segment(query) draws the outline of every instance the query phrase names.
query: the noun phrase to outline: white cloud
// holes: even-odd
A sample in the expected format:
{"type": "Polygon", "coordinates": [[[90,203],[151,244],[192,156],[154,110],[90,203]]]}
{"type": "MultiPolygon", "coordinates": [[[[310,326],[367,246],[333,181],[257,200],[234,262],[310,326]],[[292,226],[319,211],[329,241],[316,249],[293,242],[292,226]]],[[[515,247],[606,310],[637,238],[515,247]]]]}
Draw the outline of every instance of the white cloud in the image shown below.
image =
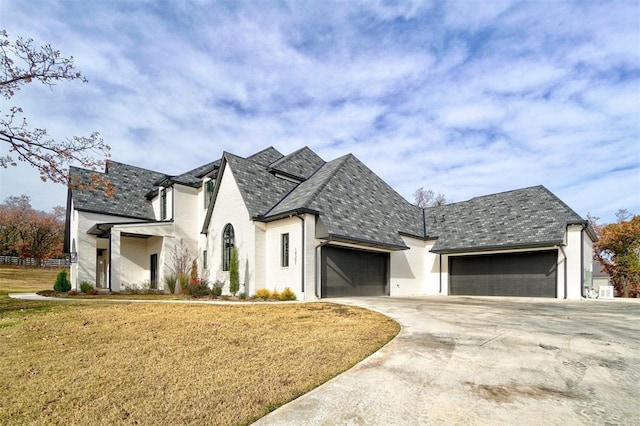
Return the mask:
{"type": "MultiPolygon", "coordinates": [[[[478,195],[544,183],[583,215],[589,210],[609,220],[620,207],[640,213],[639,185],[640,165],[640,65],[638,16],[640,7],[637,3],[433,2],[312,2],[170,3],[161,8],[149,3],[105,2],[95,4],[37,1],[28,4],[13,0],[0,4],[0,12],[11,35],[31,36],[75,57],[76,64],[90,80],[89,84],[62,83],[52,91],[34,85],[15,96],[15,103],[23,106],[31,123],[47,127],[56,138],[99,131],[110,145],[115,160],[176,174],[219,157],[224,149],[244,156],[270,145],[286,153],[308,144],[328,160],[351,151],[407,198],[422,185],[461,201],[478,195]]],[[[43,190],[32,170],[23,167],[1,173],[0,198],[21,193],[31,194],[45,205],[64,204],[64,191],[43,190]],[[45,201],[45,194],[59,194],[59,201],[45,201]]]]}

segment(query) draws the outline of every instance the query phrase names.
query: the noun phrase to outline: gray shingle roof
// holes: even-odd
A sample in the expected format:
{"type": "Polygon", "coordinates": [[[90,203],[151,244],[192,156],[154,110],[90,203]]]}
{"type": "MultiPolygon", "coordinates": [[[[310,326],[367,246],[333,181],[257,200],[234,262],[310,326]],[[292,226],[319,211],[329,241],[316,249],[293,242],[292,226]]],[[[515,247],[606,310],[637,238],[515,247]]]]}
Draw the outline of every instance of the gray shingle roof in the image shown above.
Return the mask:
{"type": "MultiPolygon", "coordinates": [[[[326,163],[310,149],[305,147],[285,157],[273,148],[268,148],[245,159],[228,153],[220,160],[206,164],[176,177],[112,161],[108,162],[104,175],[116,187],[115,197],[107,198],[102,190],[70,190],[75,209],[138,219],[155,219],[151,203],[145,196],[156,191],[157,182],[168,180],[199,187],[203,175],[217,175],[218,167],[230,167],[250,215],[259,220],[273,220],[284,215],[303,211],[316,213],[332,239],[396,249],[406,247],[401,238],[402,234],[423,238],[437,239],[432,252],[449,253],[516,247],[532,247],[562,243],[567,223],[586,223],[579,215],[543,186],[538,186],[473,198],[468,201],[430,208],[423,210],[408,202],[354,156],[349,154],[326,163]],[[297,183],[274,175],[273,170],[300,178],[301,182],[297,183]]],[[[90,183],[93,171],[71,167],[70,176],[90,183]]],[[[207,213],[205,231],[211,212],[212,205],[207,213]]]]}
{"type": "Polygon", "coordinates": [[[286,156],[281,158],[270,165],[270,169],[299,179],[300,180],[306,180],[322,166],[326,162],[308,147],[304,147],[286,156]]]}
{"type": "Polygon", "coordinates": [[[267,218],[271,218],[301,209],[309,209],[315,198],[346,160],[348,156],[344,156],[327,163],[322,167],[312,176],[306,181],[301,183],[289,194],[268,212],[264,212],[267,218]]]}
{"type": "Polygon", "coordinates": [[[220,160],[216,160],[216,161],[205,164],[194,169],[177,176],[170,177],[170,181],[193,187],[200,187],[202,184],[202,177],[208,173],[212,172],[218,165],[219,167],[220,160]]]}
{"type": "Polygon", "coordinates": [[[83,190],[71,189],[71,195],[76,209],[80,210],[133,218],[147,219],[154,220],[154,214],[150,201],[146,199],[145,195],[154,188],[154,183],[167,175],[109,160],[105,169],[105,174],[75,167],[70,167],[70,175],[72,179],[78,179],[82,182],[90,183],[92,175],[96,173],[108,179],[115,187],[115,195],[110,198],[105,196],[103,189],[87,189],[83,190]]]}
{"type": "Polygon", "coordinates": [[[308,209],[320,212],[320,217],[330,236],[336,239],[358,241],[399,248],[406,247],[399,234],[403,233],[423,237],[422,210],[408,202],[354,156],[350,154],[327,163],[308,180],[302,183],[268,214],[267,218],[277,216],[296,209],[308,209]]]}
{"type": "Polygon", "coordinates": [[[468,201],[425,209],[427,236],[439,237],[432,251],[444,253],[491,249],[496,248],[538,246],[562,243],[567,223],[584,223],[584,220],[557,197],[542,185],[474,198],[468,201]]]}

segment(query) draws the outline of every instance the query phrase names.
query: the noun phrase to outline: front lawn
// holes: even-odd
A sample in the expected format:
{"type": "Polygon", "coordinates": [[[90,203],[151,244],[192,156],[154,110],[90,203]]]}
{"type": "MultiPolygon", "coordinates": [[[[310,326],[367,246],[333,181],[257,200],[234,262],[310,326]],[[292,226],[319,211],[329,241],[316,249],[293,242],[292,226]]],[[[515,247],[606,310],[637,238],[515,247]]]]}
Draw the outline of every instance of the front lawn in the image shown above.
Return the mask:
{"type": "Polygon", "coordinates": [[[61,269],[51,268],[29,268],[6,265],[0,265],[0,294],[4,294],[18,292],[36,292],[44,290],[52,290],[57,275],[61,269]]]}
{"type": "Polygon", "coordinates": [[[399,330],[398,324],[383,315],[361,309],[324,303],[229,305],[192,305],[152,303],[118,303],[32,302],[9,300],[5,295],[0,298],[0,424],[248,424],[281,405],[305,393],[350,367],[389,341],[399,330]]]}

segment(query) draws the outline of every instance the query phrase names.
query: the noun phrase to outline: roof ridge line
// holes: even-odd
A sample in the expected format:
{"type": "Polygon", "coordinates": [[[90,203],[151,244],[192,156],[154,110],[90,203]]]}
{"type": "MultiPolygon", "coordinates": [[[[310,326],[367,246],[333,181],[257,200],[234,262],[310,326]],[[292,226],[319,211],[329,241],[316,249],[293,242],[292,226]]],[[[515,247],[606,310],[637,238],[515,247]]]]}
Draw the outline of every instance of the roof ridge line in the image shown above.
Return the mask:
{"type": "Polygon", "coordinates": [[[539,184],[538,185],[534,185],[526,187],[518,188],[507,190],[496,192],[494,193],[481,195],[473,197],[472,198],[468,200],[462,201],[461,202],[471,201],[476,199],[488,197],[503,194],[519,191],[537,188],[542,188],[546,189],[543,185],[539,184]]]}
{"type": "MultiPolygon", "coordinates": [[[[161,174],[167,176],[166,172],[161,172],[159,171],[146,168],[130,164],[109,159],[105,161],[105,168],[108,168],[108,163],[114,163],[125,166],[131,168],[135,168],[141,170],[143,170],[149,172],[161,174]]],[[[96,172],[92,170],[79,167],[80,169],[87,170],[92,172],[96,172]]]]}
{"type": "Polygon", "coordinates": [[[272,168],[274,164],[275,164],[282,161],[287,158],[292,156],[305,149],[305,148],[310,149],[308,146],[304,146],[286,155],[284,155],[280,158],[271,163],[266,167],[271,168],[272,168]]]}

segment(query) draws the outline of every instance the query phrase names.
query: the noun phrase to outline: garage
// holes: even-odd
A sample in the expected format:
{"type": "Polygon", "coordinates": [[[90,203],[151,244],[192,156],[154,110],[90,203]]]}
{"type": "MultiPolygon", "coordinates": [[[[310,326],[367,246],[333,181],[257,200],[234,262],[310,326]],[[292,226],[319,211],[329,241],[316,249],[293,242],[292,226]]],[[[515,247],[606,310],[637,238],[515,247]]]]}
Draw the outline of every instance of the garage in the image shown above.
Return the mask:
{"type": "Polygon", "coordinates": [[[463,256],[449,257],[449,271],[450,283],[449,294],[454,295],[540,297],[556,298],[557,294],[557,250],[549,251],[502,254],[463,256]]]}
{"type": "Polygon", "coordinates": [[[388,294],[388,286],[389,278],[388,274],[390,257],[388,253],[373,252],[332,246],[324,246],[321,250],[321,297],[379,296],[388,294]]]}

